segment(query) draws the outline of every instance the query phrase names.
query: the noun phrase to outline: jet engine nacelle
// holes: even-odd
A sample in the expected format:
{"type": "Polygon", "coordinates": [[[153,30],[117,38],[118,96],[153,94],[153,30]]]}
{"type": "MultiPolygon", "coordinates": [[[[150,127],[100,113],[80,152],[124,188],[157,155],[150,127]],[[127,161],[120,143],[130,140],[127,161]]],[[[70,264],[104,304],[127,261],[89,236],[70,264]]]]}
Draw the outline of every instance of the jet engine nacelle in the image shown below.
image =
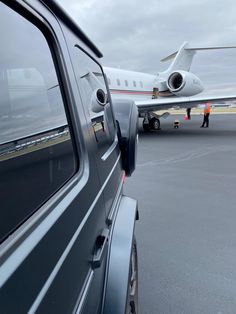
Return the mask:
{"type": "Polygon", "coordinates": [[[175,71],[171,73],[167,81],[167,86],[171,93],[172,93],[178,96],[192,96],[197,94],[203,91],[203,85],[200,79],[192,73],[180,70],[181,71],[175,71]]]}
{"type": "Polygon", "coordinates": [[[104,110],[104,106],[106,105],[107,101],[107,97],[103,89],[101,88],[97,88],[97,89],[93,91],[91,99],[91,108],[93,112],[98,113],[104,110]]]}

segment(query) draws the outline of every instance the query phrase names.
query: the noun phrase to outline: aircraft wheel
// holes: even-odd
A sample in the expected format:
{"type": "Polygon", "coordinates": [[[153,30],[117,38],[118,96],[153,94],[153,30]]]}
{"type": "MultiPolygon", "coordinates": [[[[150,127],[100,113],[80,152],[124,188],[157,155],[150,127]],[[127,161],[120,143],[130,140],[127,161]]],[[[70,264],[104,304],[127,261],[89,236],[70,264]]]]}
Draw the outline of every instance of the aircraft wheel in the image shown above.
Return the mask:
{"type": "Polygon", "coordinates": [[[151,129],[156,131],[159,130],[160,130],[160,120],[154,117],[149,121],[150,127],[151,129]]]}

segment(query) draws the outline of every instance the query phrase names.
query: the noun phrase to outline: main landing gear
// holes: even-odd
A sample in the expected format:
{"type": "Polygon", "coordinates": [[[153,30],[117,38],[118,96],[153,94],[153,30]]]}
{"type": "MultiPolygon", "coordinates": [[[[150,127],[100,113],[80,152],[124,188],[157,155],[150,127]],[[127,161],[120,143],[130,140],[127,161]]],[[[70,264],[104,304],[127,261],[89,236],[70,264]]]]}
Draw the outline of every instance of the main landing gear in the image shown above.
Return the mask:
{"type": "Polygon", "coordinates": [[[145,117],[143,120],[143,127],[144,131],[148,131],[152,130],[157,131],[161,129],[160,126],[160,122],[159,118],[155,117],[151,116],[153,117],[145,117]]]}

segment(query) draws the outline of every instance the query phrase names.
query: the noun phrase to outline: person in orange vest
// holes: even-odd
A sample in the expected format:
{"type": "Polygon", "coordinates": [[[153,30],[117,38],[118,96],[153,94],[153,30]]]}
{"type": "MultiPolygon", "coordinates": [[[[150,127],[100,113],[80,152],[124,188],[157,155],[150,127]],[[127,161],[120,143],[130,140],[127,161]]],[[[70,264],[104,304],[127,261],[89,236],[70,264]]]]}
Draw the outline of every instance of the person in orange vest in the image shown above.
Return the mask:
{"type": "Polygon", "coordinates": [[[201,126],[203,128],[205,125],[206,124],[207,129],[209,126],[209,119],[211,108],[210,104],[209,102],[205,104],[204,111],[204,117],[203,122],[201,126]]]}

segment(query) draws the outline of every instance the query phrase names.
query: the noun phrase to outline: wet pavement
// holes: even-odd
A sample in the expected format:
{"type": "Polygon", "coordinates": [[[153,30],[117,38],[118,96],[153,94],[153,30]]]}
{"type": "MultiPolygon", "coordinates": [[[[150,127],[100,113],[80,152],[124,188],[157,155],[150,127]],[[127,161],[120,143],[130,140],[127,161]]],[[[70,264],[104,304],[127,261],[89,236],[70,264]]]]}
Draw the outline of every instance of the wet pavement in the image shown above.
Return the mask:
{"type": "Polygon", "coordinates": [[[136,232],[139,254],[139,291],[140,313],[145,314],[214,313],[219,314],[236,313],[236,115],[211,115],[209,129],[201,129],[202,116],[193,116],[191,121],[184,121],[182,116],[174,116],[162,121],[162,130],[158,132],[145,133],[140,129],[137,168],[135,174],[126,181],[125,192],[139,201],[140,220],[137,224],[136,232]],[[180,129],[174,129],[172,123],[177,117],[180,121],[180,129]]]}

